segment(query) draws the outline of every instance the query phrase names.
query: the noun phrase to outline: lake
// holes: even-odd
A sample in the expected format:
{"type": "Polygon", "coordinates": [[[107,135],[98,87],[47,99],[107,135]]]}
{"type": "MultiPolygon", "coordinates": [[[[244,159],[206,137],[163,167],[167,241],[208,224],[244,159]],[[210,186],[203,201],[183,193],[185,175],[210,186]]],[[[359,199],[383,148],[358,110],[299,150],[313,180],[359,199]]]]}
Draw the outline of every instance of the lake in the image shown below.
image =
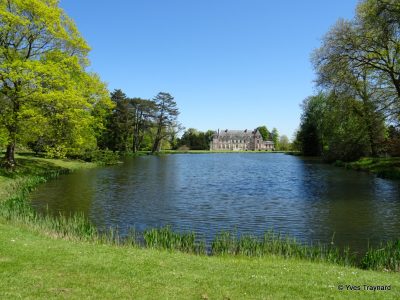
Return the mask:
{"type": "Polygon", "coordinates": [[[111,227],[118,227],[121,234],[126,234],[130,226],[140,231],[150,228],[171,225],[176,231],[194,231],[209,241],[220,231],[229,230],[261,236],[266,230],[273,229],[307,243],[316,242],[330,243],[334,234],[334,242],[340,246],[348,245],[354,250],[363,252],[369,244],[374,244],[399,237],[400,227],[400,182],[381,179],[369,174],[346,170],[321,163],[317,160],[275,153],[215,153],[209,154],[181,154],[161,156],[147,156],[128,159],[122,165],[78,171],[43,184],[31,194],[32,205],[38,212],[62,213],[68,215],[75,212],[82,212],[101,230],[111,227]]]}

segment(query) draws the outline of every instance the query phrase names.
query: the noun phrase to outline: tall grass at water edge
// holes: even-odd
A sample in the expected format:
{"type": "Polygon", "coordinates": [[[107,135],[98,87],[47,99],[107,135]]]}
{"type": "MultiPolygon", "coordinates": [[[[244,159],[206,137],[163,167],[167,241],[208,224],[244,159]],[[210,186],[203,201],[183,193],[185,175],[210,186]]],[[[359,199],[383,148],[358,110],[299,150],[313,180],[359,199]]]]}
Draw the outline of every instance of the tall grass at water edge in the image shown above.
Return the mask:
{"type": "Polygon", "coordinates": [[[4,201],[0,202],[0,217],[8,222],[22,224],[51,236],[72,239],[127,246],[143,247],[167,250],[174,250],[201,255],[238,255],[256,257],[274,255],[286,258],[294,258],[320,262],[326,262],[349,266],[356,266],[365,269],[392,271],[400,272],[400,241],[390,241],[377,248],[370,247],[361,260],[357,260],[348,248],[341,250],[332,244],[303,245],[293,238],[270,231],[266,232],[261,238],[249,235],[240,235],[230,232],[219,232],[207,248],[206,243],[193,232],[186,232],[180,233],[176,232],[169,226],[161,228],[154,228],[141,232],[131,229],[126,237],[121,237],[116,229],[101,233],[87,220],[83,214],[78,214],[68,217],[62,215],[56,216],[38,214],[32,208],[27,198],[28,193],[34,189],[37,185],[47,180],[68,172],[68,170],[61,169],[52,171],[41,175],[32,175],[16,182],[16,186],[13,187],[14,193],[4,201]]]}

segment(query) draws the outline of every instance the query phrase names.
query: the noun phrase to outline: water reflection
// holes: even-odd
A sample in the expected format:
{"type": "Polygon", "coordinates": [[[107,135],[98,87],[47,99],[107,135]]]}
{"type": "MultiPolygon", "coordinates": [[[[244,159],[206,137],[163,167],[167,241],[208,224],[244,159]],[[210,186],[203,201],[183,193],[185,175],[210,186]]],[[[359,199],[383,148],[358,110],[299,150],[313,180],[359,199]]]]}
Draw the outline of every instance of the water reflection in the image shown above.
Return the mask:
{"type": "Polygon", "coordinates": [[[42,211],[47,205],[52,213],[82,211],[100,228],[118,227],[123,235],[129,226],[141,230],[151,227],[170,225],[179,230],[194,230],[209,240],[219,231],[236,229],[239,233],[248,233],[260,235],[270,228],[289,234],[305,242],[329,242],[335,233],[335,242],[340,245],[349,245],[356,249],[364,250],[367,244],[398,237],[400,229],[400,196],[399,182],[380,179],[366,174],[349,171],[329,166],[313,160],[278,154],[244,154],[177,155],[158,157],[141,157],[129,160],[123,165],[107,168],[81,171],[44,184],[32,196],[33,206],[42,211]]]}

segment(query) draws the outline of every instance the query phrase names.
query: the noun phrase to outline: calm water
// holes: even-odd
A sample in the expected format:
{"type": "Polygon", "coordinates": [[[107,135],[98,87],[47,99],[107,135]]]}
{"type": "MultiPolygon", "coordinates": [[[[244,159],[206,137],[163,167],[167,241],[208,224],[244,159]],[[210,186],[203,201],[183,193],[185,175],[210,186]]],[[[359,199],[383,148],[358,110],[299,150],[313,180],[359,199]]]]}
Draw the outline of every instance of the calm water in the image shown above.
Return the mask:
{"type": "Polygon", "coordinates": [[[174,229],[195,231],[209,240],[220,230],[236,230],[240,233],[249,233],[259,235],[271,228],[295,237],[304,242],[330,242],[335,233],[335,243],[341,246],[348,245],[357,250],[365,249],[369,240],[371,244],[398,237],[400,232],[400,182],[380,179],[373,176],[326,165],[313,160],[280,154],[237,153],[233,154],[172,155],[160,157],[147,156],[131,159],[118,166],[79,171],[44,184],[31,195],[33,206],[40,211],[61,212],[68,214],[79,211],[84,212],[98,228],[118,227],[123,235],[130,226],[139,230],[171,224],[174,229]]]}

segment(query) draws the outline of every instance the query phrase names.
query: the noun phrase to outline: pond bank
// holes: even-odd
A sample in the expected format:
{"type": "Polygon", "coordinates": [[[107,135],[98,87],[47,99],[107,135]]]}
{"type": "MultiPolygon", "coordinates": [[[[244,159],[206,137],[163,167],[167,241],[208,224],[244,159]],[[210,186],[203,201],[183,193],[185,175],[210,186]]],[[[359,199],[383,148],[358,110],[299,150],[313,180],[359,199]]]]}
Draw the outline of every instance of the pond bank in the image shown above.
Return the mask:
{"type": "Polygon", "coordinates": [[[387,179],[392,179],[396,180],[400,179],[400,157],[382,158],[378,158],[366,157],[358,160],[359,161],[345,163],[347,162],[338,161],[333,164],[336,166],[343,167],[347,169],[366,172],[377,175],[379,177],[387,179]]]}

